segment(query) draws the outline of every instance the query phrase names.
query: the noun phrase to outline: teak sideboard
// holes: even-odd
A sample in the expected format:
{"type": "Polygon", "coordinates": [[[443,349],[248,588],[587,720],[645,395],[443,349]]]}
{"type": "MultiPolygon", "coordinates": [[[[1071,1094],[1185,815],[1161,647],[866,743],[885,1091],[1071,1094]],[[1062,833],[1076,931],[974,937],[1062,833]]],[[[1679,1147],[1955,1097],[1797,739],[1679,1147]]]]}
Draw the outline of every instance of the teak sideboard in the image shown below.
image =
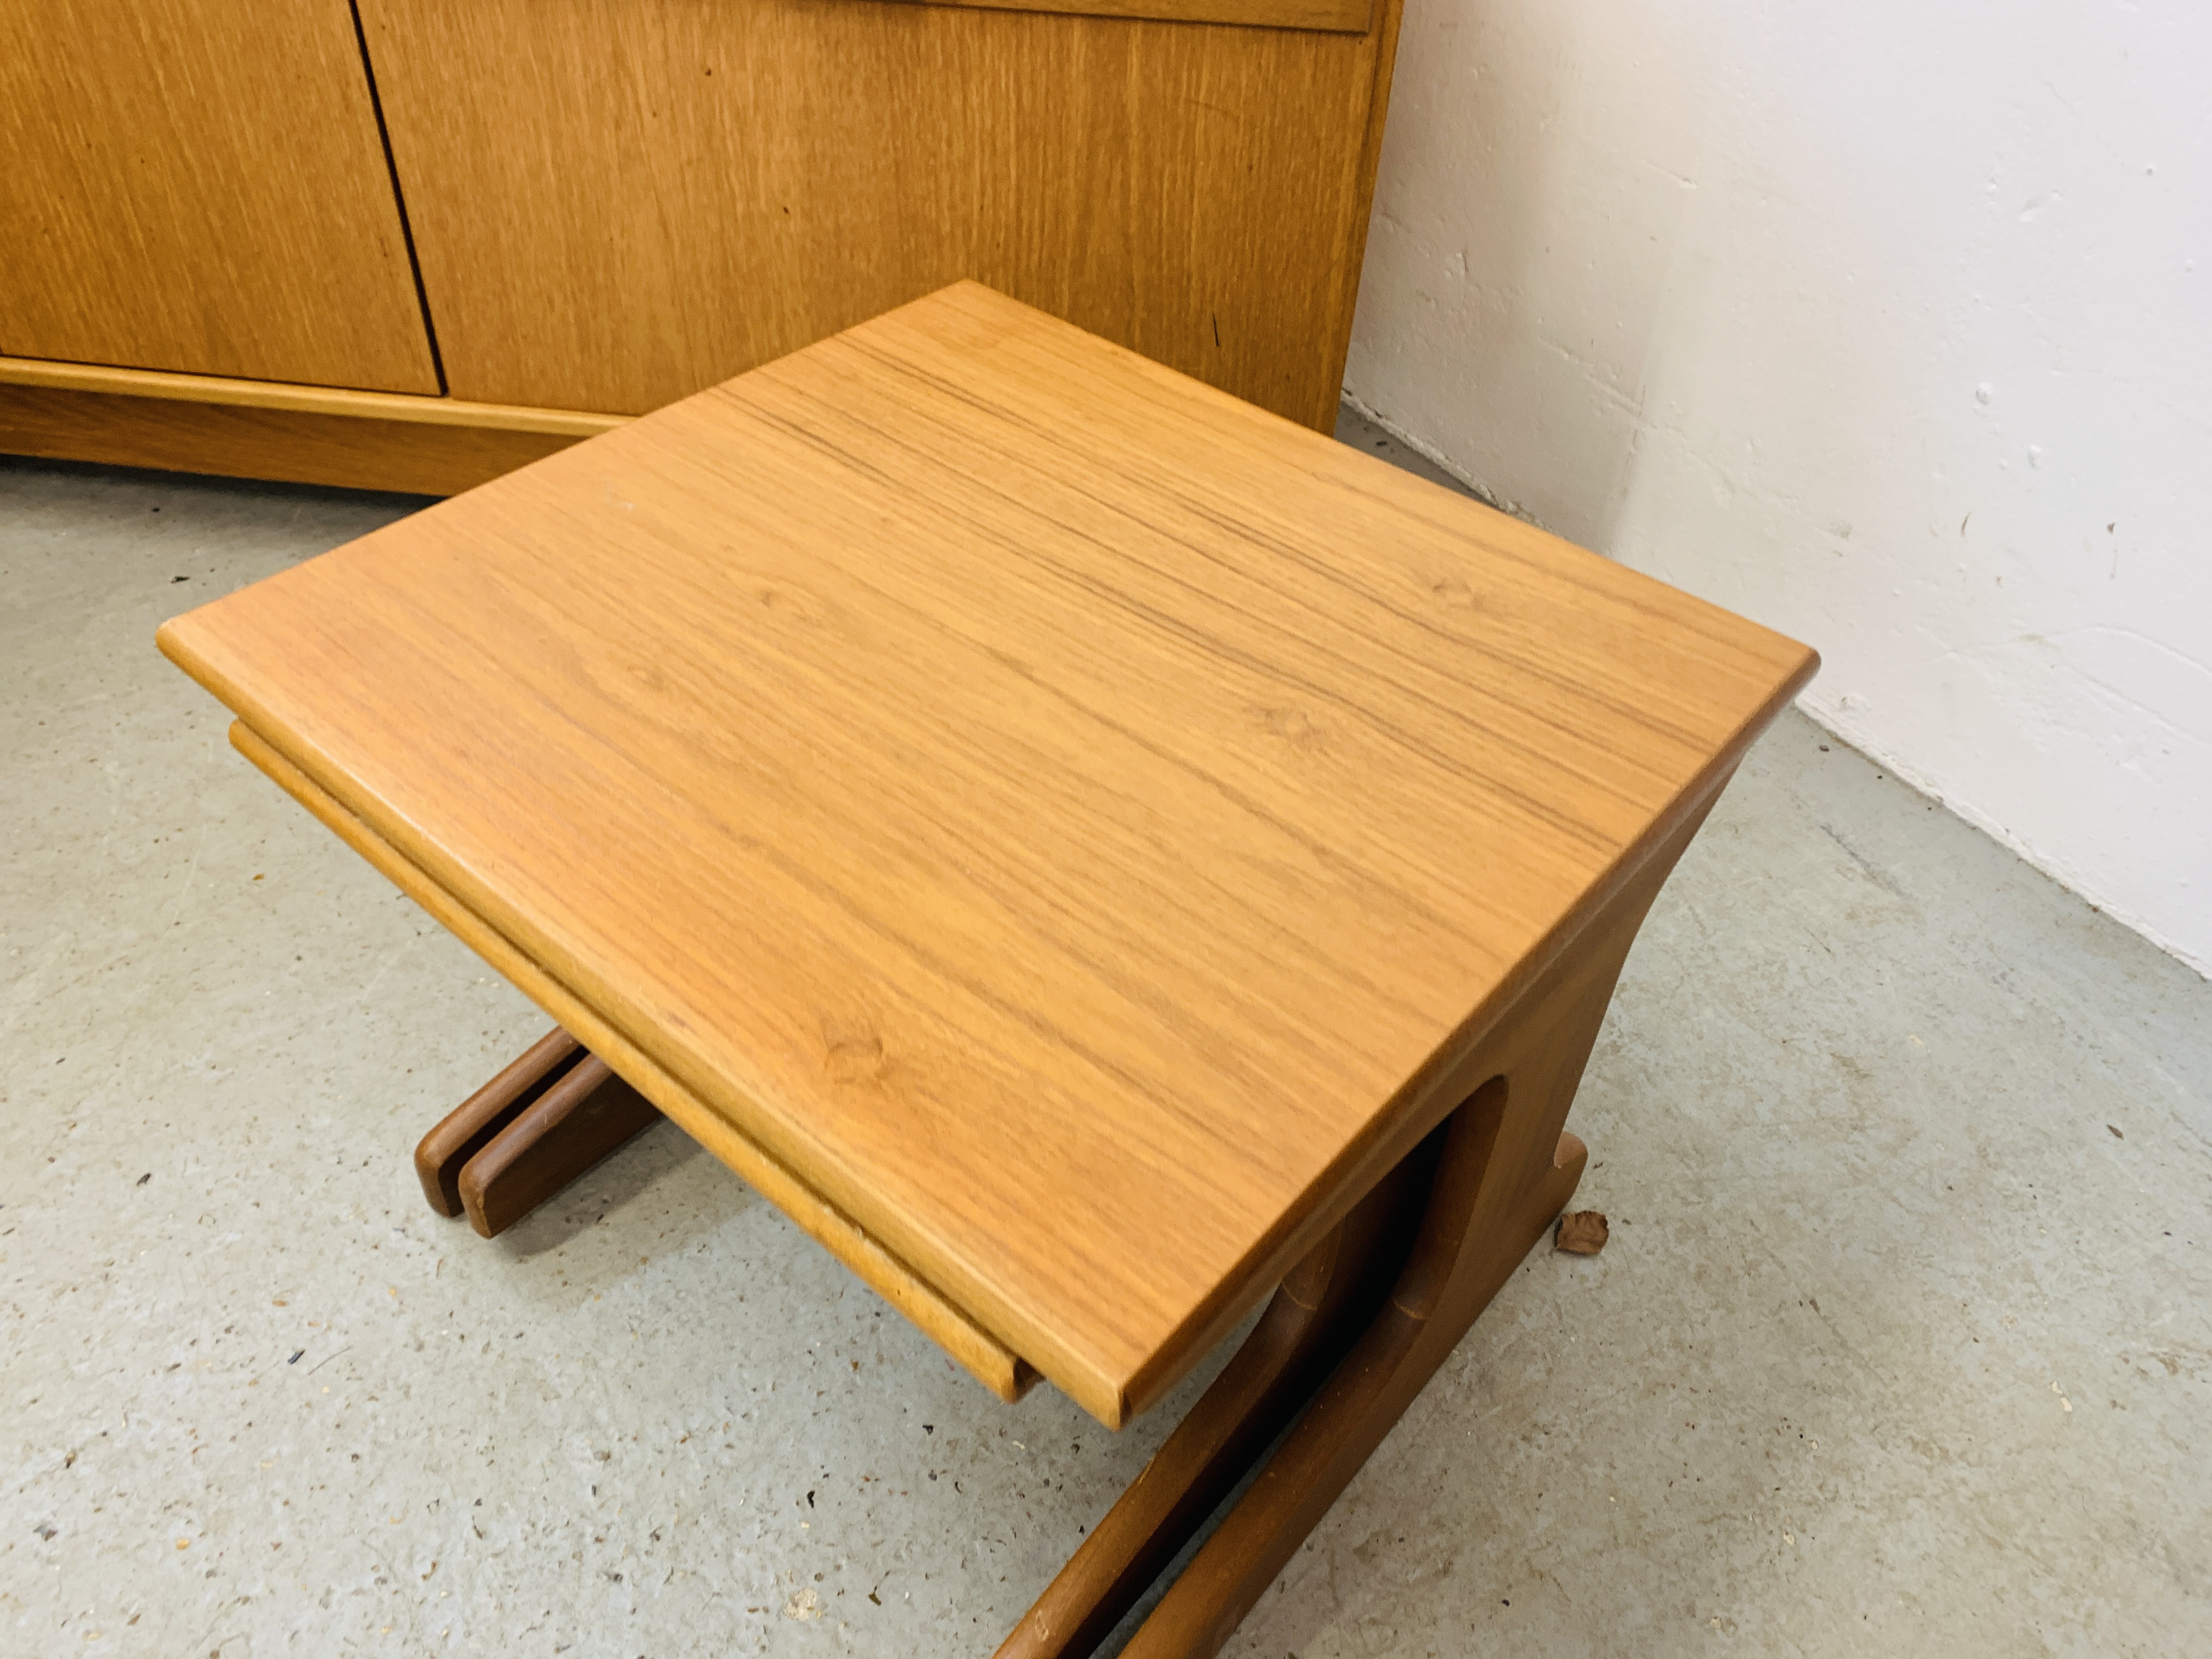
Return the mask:
{"type": "Polygon", "coordinates": [[[298,0],[272,9],[235,0],[0,0],[0,452],[441,494],[453,493],[968,276],[1283,416],[1327,430],[1341,387],[1401,0],[1076,0],[1050,8],[841,0],[298,0]]]}

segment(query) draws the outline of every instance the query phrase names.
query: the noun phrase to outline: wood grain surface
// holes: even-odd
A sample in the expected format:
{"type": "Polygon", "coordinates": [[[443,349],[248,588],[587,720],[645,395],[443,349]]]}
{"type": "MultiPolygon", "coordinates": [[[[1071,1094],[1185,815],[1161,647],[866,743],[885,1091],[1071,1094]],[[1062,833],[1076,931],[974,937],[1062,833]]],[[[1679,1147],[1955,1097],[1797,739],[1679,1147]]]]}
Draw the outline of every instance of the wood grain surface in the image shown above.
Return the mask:
{"type": "Polygon", "coordinates": [[[0,219],[9,244],[0,266],[0,351],[21,356],[417,392],[440,390],[387,165],[347,0],[300,0],[273,7],[233,0],[0,0],[0,219]]]}
{"type": "Polygon", "coordinates": [[[592,436],[625,423],[628,416],[573,410],[492,404],[447,397],[360,391],[343,388],[0,356],[0,386],[13,386],[373,420],[580,438],[592,436]]]}
{"type": "Polygon", "coordinates": [[[975,6],[990,9],[1127,19],[1143,19],[1264,27],[1364,33],[1370,21],[1370,0],[928,0],[929,3],[975,6]]]}
{"type": "MultiPolygon", "coordinates": [[[[1108,1424],[1147,1404],[1281,1278],[1359,1170],[1409,1132],[1413,1106],[1669,836],[1705,808],[1744,747],[1814,667],[1807,648],[966,283],[592,441],[166,624],[161,645],[301,773],[589,1007],[588,1012],[1108,1424]]],[[[645,1088],[597,1035],[549,1004],[553,1016],[645,1088]]]]}
{"type": "Polygon", "coordinates": [[[454,495],[516,470],[580,441],[561,434],[93,392],[0,382],[0,453],[138,467],[437,495],[454,495]]]}
{"type": "Polygon", "coordinates": [[[1631,945],[1665,878],[1698,830],[1712,797],[1674,824],[1632,877],[1613,887],[1599,914],[1527,988],[1507,1014],[1437,1080],[1440,1097],[1467,1102],[1449,1121],[1412,1252],[1374,1317],[1248,1486],[1187,1563],[1120,1654],[1129,1659],[1212,1659],[1573,1194],[1583,1167],[1580,1145],[1562,1129],[1631,945]]]}
{"type": "Polygon", "coordinates": [[[447,398],[380,392],[0,356],[0,453],[429,495],[457,494],[587,437],[623,424],[630,417],[574,410],[494,405],[447,398]]]}
{"type": "Polygon", "coordinates": [[[1363,251],[1400,0],[1381,0],[1363,34],[1216,27],[848,0],[362,0],[361,9],[452,392],[491,402],[635,412],[655,408],[962,278],[975,278],[1270,409],[1326,430],[1334,420],[1363,251]]]}
{"type": "Polygon", "coordinates": [[[1037,1373],[722,1115],[705,1103],[582,1002],[568,989],[242,723],[234,721],[228,734],[234,747],[505,978],[572,1032],[580,1034],[599,1057],[925,1333],[1003,1400],[1018,1401],[1035,1382],[1037,1373]]]}

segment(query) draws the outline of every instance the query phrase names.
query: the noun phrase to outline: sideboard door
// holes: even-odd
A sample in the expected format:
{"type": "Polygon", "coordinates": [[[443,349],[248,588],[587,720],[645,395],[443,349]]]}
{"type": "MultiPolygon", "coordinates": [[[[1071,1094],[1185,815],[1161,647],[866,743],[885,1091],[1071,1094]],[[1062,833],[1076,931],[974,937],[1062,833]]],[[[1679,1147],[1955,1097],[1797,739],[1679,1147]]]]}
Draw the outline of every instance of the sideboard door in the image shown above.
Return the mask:
{"type": "Polygon", "coordinates": [[[972,278],[1291,418],[1328,429],[1334,419],[1365,234],[1400,0],[1065,0],[1072,11],[1109,7],[1325,24],[1294,28],[835,0],[359,0],[446,370],[456,398],[629,414],[655,408],[963,278],[972,278]]]}
{"type": "Polygon", "coordinates": [[[376,112],[348,0],[0,0],[0,343],[8,356],[434,395],[441,388],[376,112]]]}

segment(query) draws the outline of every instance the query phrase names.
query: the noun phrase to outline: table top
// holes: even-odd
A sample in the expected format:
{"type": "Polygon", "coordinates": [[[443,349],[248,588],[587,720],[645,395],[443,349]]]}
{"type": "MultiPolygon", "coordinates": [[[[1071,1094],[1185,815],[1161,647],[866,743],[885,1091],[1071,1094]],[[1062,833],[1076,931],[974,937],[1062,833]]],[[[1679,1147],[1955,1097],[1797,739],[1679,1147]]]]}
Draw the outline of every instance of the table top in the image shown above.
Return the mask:
{"type": "Polygon", "coordinates": [[[1285,1243],[1407,1106],[1416,1079],[1480,1028],[1725,771],[1814,665],[1806,647],[1004,299],[963,283],[556,455],[171,622],[161,646],[270,744],[985,1327],[1110,1424],[1154,1400],[1280,1275],[1285,1243]]]}

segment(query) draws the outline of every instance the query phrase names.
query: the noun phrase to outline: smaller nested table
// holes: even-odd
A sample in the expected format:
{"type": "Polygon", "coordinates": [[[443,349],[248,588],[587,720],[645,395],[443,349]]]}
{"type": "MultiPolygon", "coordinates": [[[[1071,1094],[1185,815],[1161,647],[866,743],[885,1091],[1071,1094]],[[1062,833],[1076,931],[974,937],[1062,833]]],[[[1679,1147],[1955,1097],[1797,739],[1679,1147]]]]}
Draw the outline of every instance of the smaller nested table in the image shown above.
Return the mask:
{"type": "Polygon", "coordinates": [[[161,648],[233,709],[236,746],[544,1009],[561,1027],[432,1134],[417,1160],[432,1201],[493,1231],[661,1112],[709,1147],[1005,1398],[1042,1376],[1113,1427],[1149,1407],[1264,1299],[1266,1312],[1224,1371],[1006,1643],[1007,1654],[1076,1655],[1105,1634],[1257,1459],[1266,1466],[1156,1607],[1129,1654],[1212,1652],[1571,1195],[1585,1158],[1564,1121],[1626,953],[1657,890],[1750,743],[1815,667],[1807,648],[968,283],[961,284],[594,439],[169,623],[161,648]]]}

